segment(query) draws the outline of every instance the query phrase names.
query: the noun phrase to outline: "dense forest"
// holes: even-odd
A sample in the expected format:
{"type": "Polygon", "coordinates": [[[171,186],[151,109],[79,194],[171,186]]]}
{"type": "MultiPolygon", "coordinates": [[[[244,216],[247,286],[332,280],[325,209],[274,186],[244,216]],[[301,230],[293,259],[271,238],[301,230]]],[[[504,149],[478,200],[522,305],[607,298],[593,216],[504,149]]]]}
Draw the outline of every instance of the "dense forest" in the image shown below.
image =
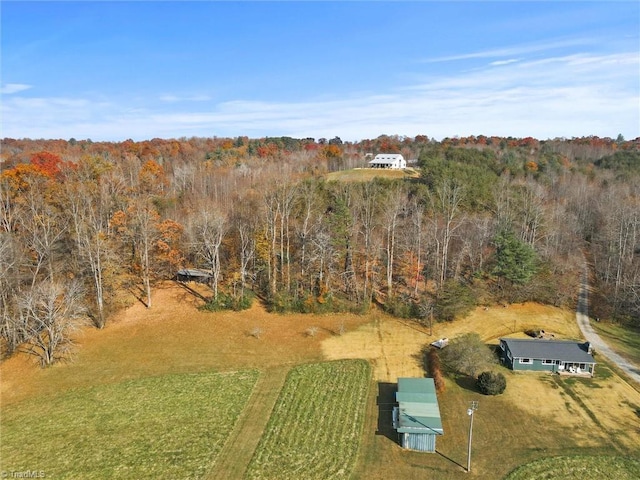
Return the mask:
{"type": "Polygon", "coordinates": [[[493,137],[444,138],[383,136],[355,143],[334,139],[260,138],[188,138],[115,143],[86,140],[3,140],[0,156],[0,326],[3,357],[25,348],[47,366],[66,354],[73,330],[88,319],[99,329],[134,295],[153,309],[153,285],[174,277],[179,269],[194,268],[208,271],[211,289],[207,309],[245,308],[256,295],[273,311],[327,312],[336,311],[366,312],[374,306],[401,317],[447,322],[479,305],[534,301],[573,308],[579,282],[587,264],[596,293],[592,315],[640,327],[640,141],[592,137],[546,140],[493,137]],[[395,179],[383,175],[367,181],[330,180],[330,172],[366,167],[369,155],[379,153],[402,153],[417,174],[395,179]]]}

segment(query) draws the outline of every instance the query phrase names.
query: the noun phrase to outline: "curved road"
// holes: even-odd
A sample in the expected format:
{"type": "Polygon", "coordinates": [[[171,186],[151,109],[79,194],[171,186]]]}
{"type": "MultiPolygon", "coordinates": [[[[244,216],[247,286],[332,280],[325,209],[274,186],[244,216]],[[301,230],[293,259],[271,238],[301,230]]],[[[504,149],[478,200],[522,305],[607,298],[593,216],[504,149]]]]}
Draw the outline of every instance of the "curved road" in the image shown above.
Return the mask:
{"type": "Polygon", "coordinates": [[[640,368],[622,357],[611,349],[593,329],[590,324],[588,313],[588,290],[589,292],[588,281],[587,268],[586,266],[582,277],[577,307],[576,313],[576,317],[579,327],[587,341],[589,341],[594,348],[596,352],[603,355],[613,362],[628,375],[631,379],[640,384],[640,368]]]}

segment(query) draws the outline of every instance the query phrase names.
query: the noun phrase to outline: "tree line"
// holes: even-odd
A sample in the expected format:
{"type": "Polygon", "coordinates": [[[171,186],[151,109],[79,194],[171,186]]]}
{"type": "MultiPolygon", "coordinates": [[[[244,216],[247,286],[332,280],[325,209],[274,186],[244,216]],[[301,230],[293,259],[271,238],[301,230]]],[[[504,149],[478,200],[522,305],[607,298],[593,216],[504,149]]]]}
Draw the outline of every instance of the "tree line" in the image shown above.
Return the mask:
{"type": "Polygon", "coordinates": [[[65,355],[72,339],[70,332],[85,320],[102,329],[130,292],[153,309],[153,284],[173,277],[179,268],[199,268],[210,272],[210,306],[246,305],[250,295],[259,295],[272,310],[311,312],[344,311],[366,312],[375,303],[395,315],[421,319],[450,320],[479,304],[533,300],[558,305],[572,305],[585,257],[591,264],[601,297],[596,310],[599,316],[640,324],[640,140],[586,138],[546,140],[476,137],[435,140],[425,137],[384,136],[355,143],[340,140],[277,138],[192,139],[110,142],[3,139],[0,184],[0,328],[4,356],[23,348],[46,365],[65,355]],[[360,182],[328,181],[325,175],[332,171],[366,166],[365,153],[398,152],[413,160],[420,177],[393,180],[382,177],[360,182]]]}

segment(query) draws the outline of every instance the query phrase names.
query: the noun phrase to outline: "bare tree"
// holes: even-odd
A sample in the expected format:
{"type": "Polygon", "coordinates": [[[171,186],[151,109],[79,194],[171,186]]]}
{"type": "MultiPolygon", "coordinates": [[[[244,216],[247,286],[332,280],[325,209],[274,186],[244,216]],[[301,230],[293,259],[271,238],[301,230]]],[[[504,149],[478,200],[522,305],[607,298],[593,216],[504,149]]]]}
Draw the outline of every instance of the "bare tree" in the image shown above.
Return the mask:
{"type": "Polygon", "coordinates": [[[206,207],[201,209],[192,226],[192,231],[193,245],[197,255],[208,265],[212,275],[212,287],[215,300],[218,296],[218,290],[221,273],[220,248],[225,235],[228,229],[228,222],[224,215],[215,209],[206,207]]]}
{"type": "Polygon", "coordinates": [[[430,195],[431,206],[436,213],[434,220],[434,232],[436,235],[436,241],[438,249],[438,281],[440,287],[447,278],[450,244],[456,230],[460,227],[461,223],[459,218],[461,213],[461,205],[464,195],[464,191],[463,187],[453,180],[445,179],[436,189],[435,194],[430,195]]]}
{"type": "Polygon", "coordinates": [[[56,271],[54,267],[55,257],[61,242],[67,233],[68,219],[48,196],[47,187],[41,182],[34,182],[21,198],[24,206],[22,213],[18,219],[22,233],[22,237],[28,249],[32,252],[34,260],[32,266],[32,287],[36,284],[43,269],[46,271],[46,276],[49,280],[53,280],[56,271]]]}
{"type": "Polygon", "coordinates": [[[241,297],[243,297],[249,270],[249,264],[254,259],[256,247],[255,242],[255,226],[251,217],[247,218],[238,218],[236,221],[236,226],[240,240],[238,248],[240,259],[239,270],[240,268],[241,297]]]}
{"type": "Polygon", "coordinates": [[[354,205],[358,221],[357,223],[359,236],[362,238],[362,258],[364,259],[363,276],[363,286],[362,297],[363,301],[371,301],[374,288],[374,278],[376,274],[374,267],[375,262],[379,258],[378,251],[379,244],[375,236],[379,223],[379,218],[378,213],[380,208],[381,190],[379,184],[372,182],[362,183],[357,192],[356,199],[354,205]]]}
{"type": "Polygon", "coordinates": [[[71,335],[83,322],[84,307],[82,303],[82,290],[80,284],[76,282],[65,285],[45,280],[27,291],[20,297],[18,303],[22,328],[26,339],[25,352],[35,356],[43,367],[51,365],[57,361],[68,357],[73,343],[71,335]]]}
{"type": "Polygon", "coordinates": [[[393,296],[393,280],[397,231],[401,215],[406,212],[406,204],[407,202],[406,195],[402,188],[396,185],[388,192],[384,201],[383,214],[383,219],[386,231],[385,245],[386,257],[386,272],[387,294],[393,296]]]}

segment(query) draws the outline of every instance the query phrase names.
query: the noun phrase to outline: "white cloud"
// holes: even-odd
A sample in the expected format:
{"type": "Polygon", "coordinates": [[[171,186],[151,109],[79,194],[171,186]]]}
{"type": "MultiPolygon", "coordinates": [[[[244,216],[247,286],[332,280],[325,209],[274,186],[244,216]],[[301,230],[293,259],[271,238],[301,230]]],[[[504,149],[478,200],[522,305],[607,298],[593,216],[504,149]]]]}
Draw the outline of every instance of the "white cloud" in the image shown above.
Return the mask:
{"type": "Polygon", "coordinates": [[[367,95],[300,102],[282,102],[232,100],[214,105],[157,102],[151,105],[120,105],[87,99],[10,97],[3,101],[3,136],[41,138],[84,138],[116,140],[190,136],[278,136],[329,138],[337,135],[346,140],[373,138],[381,134],[417,135],[422,134],[437,138],[448,136],[477,134],[546,138],[593,135],[614,137],[621,132],[627,139],[640,136],[638,71],[640,67],[637,52],[608,55],[568,55],[529,61],[509,62],[459,74],[432,78],[378,95],[367,95]]]}
{"type": "Polygon", "coordinates": [[[591,45],[597,43],[594,39],[578,38],[573,39],[569,39],[518,45],[510,47],[491,49],[470,53],[425,59],[424,62],[429,63],[447,62],[464,60],[487,58],[522,56],[526,54],[543,52],[571,47],[575,47],[591,45]]]}
{"type": "Polygon", "coordinates": [[[513,63],[515,63],[519,61],[519,59],[506,59],[508,60],[503,60],[491,62],[489,65],[494,66],[500,66],[507,65],[513,63]]]}
{"type": "Polygon", "coordinates": [[[0,89],[0,94],[8,95],[16,93],[27,90],[32,88],[32,86],[25,84],[10,83],[3,85],[0,89]]]}
{"type": "Polygon", "coordinates": [[[203,102],[210,101],[212,97],[205,95],[179,96],[178,95],[167,94],[160,96],[160,101],[170,103],[185,102],[203,102]]]}

